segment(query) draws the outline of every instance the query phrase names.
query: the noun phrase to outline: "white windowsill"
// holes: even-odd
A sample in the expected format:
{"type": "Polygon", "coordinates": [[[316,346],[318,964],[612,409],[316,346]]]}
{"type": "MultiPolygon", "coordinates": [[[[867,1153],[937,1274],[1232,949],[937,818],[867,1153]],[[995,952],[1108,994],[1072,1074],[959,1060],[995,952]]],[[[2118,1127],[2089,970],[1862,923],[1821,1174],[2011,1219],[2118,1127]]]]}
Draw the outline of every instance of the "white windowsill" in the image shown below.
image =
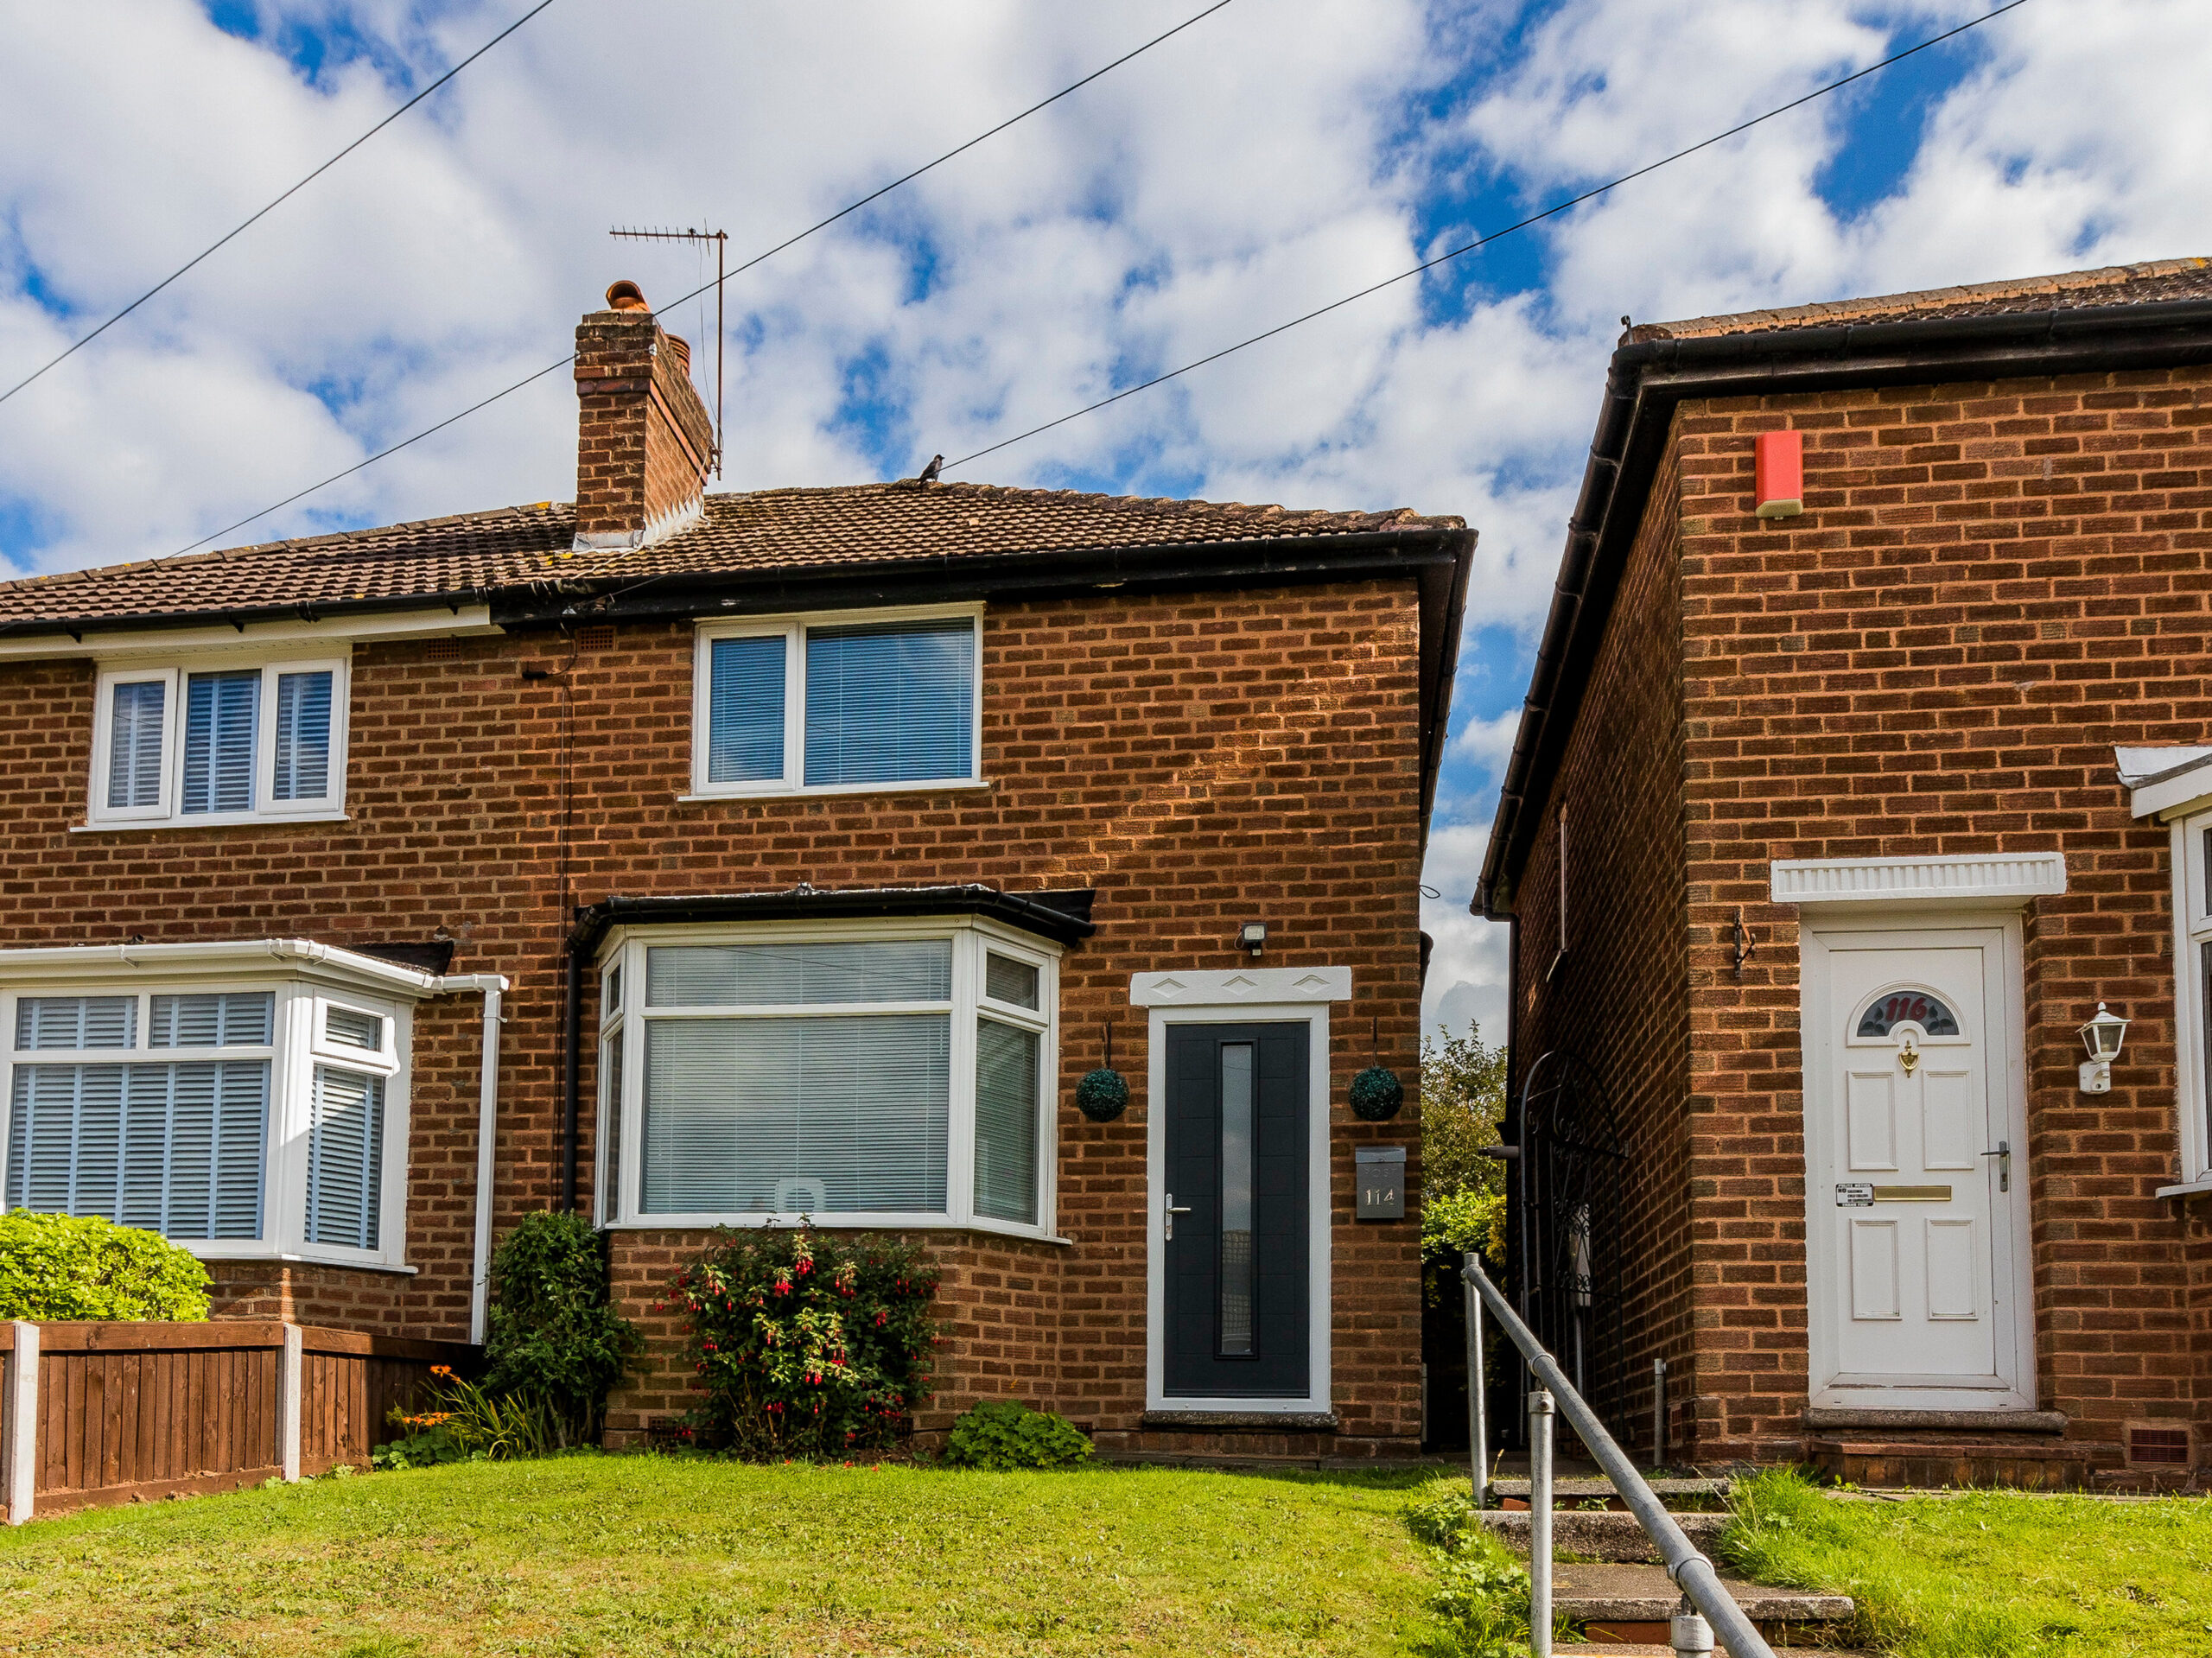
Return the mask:
{"type": "MultiPolygon", "coordinates": [[[[985,1219],[954,1220],[941,1217],[857,1215],[816,1217],[808,1221],[808,1229],[815,1232],[850,1230],[980,1232],[1020,1241],[1068,1248],[1075,1247],[1073,1239],[1031,1228],[1020,1228],[985,1219]]],[[[696,1214],[622,1218],[603,1223],[603,1230],[668,1231],[705,1230],[721,1226],[741,1230],[797,1230],[801,1223],[799,1216],[751,1213],[705,1216],[696,1214]]]]}
{"type": "Polygon", "coordinates": [[[981,790],[994,787],[994,779],[953,779],[721,791],[677,796],[677,804],[706,804],[734,801],[786,799],[824,796],[931,792],[957,790],[981,790]]]}
{"type": "Polygon", "coordinates": [[[2212,1174],[2195,1180],[2161,1187],[2154,1191],[2154,1197],[2160,1198],[2177,1198],[2212,1193],[2212,1174]]]}
{"type": "Polygon", "coordinates": [[[295,825],[352,822],[350,815],[343,810],[293,815],[248,813],[200,814],[193,816],[71,824],[69,833],[112,833],[153,832],[216,827],[248,826],[283,827],[295,825]]]}

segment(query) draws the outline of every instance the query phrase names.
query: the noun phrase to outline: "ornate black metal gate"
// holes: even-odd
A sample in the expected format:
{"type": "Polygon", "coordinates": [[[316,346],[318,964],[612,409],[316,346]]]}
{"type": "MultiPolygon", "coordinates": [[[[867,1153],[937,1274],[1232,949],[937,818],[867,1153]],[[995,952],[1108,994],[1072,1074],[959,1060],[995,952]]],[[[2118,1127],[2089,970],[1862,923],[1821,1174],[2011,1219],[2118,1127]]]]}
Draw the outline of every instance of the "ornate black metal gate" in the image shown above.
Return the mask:
{"type": "Polygon", "coordinates": [[[1578,1390],[1607,1424],[1623,1426],[1627,1405],[1620,1234],[1625,1193],[1631,1172],[1609,1100],[1589,1067],[1571,1053],[1555,1050],[1539,1057],[1525,1073],[1518,1103],[1518,1155],[1512,1163],[1512,1277],[1522,1316],[1571,1377],[1578,1390]]]}

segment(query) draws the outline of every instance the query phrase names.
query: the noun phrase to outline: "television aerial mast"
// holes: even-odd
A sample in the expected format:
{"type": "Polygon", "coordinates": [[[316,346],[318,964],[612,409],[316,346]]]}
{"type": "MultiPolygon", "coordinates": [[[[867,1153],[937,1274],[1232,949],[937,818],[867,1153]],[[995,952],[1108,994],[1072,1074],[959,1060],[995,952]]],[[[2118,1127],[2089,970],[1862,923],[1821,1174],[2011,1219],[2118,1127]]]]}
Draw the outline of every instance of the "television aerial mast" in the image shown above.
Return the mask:
{"type": "Polygon", "coordinates": [[[714,468],[717,480],[722,473],[724,359],[723,294],[726,283],[726,231],[613,228],[608,232],[613,238],[624,239],[684,241],[700,244],[713,242],[716,249],[717,276],[715,287],[716,303],[715,344],[716,347],[714,468]]]}

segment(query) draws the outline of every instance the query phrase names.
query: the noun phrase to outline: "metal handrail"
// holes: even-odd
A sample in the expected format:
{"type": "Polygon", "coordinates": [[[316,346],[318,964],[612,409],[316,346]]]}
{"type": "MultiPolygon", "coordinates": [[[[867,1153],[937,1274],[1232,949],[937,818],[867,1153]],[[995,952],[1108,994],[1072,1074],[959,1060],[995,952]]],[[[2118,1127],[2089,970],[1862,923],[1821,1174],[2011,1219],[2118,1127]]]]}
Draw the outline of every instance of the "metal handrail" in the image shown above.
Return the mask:
{"type": "Polygon", "coordinates": [[[1535,1658],[1551,1658],[1551,1518],[1550,1429],[1554,1401],[1662,1556],[1669,1576],[1684,1597],[1672,1621],[1672,1643],[1677,1654],[1710,1654],[1716,1634],[1732,1658],[1775,1658],[1771,1648],[1722,1585],[1713,1562],[1698,1551],[1553,1358],[1489,1277],[1474,1253],[1468,1252],[1462,1269],[1468,1298],[1470,1366],[1469,1381],[1474,1494],[1478,1507],[1485,1501],[1487,1439],[1482,1368],[1481,1305],[1486,1305],[1520,1351],[1540,1385],[1531,1394],[1531,1644],[1535,1658]]]}

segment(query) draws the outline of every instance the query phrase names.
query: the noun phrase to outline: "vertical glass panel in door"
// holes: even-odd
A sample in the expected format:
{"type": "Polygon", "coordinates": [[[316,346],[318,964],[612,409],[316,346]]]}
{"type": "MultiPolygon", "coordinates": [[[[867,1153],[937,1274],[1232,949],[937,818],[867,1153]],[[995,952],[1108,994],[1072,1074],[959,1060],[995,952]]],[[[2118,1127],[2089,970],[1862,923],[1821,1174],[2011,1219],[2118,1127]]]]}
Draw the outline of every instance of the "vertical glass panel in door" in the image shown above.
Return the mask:
{"type": "Polygon", "coordinates": [[[1230,1044],[1221,1046],[1221,1194],[1219,1351],[1222,1357],[1249,1357],[1253,1353],[1255,1266],[1253,1255],[1254,1161],[1254,1049],[1250,1044],[1230,1044]]]}

